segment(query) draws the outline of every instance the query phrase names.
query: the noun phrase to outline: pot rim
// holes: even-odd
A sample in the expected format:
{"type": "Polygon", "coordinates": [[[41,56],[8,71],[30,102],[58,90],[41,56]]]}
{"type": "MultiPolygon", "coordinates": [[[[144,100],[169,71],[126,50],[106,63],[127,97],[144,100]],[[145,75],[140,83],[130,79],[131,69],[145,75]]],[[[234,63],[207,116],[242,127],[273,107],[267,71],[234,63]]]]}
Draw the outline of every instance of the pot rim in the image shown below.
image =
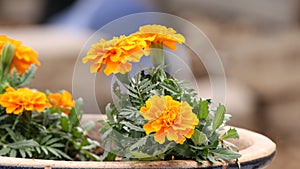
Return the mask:
{"type": "MultiPolygon", "coordinates": [[[[180,168],[197,168],[214,167],[228,165],[237,167],[238,163],[233,162],[226,164],[219,162],[215,164],[210,164],[209,162],[205,162],[201,164],[195,161],[191,160],[181,160],[159,161],[130,161],[126,162],[122,161],[107,162],[85,161],[67,161],[55,160],[33,159],[29,159],[8,157],[0,156],[0,169],[3,165],[3,167],[14,166],[18,168],[27,168],[31,167],[40,168],[122,168],[173,168],[171,167],[180,168]]],[[[242,166],[251,165],[255,164],[262,167],[268,165],[276,154],[276,144],[267,137],[262,135],[255,132],[244,129],[235,127],[237,130],[240,136],[239,140],[232,140],[233,143],[238,144],[242,143],[244,144],[240,151],[242,157],[237,160],[242,166]]]]}

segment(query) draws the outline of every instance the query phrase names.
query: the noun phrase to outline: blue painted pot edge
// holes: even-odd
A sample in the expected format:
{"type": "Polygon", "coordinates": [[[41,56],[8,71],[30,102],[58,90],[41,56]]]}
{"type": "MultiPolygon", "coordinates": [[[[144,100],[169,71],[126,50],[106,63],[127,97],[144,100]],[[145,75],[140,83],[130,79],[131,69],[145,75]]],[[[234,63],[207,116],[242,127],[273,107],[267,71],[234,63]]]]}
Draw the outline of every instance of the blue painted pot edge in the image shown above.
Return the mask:
{"type": "MultiPolygon", "coordinates": [[[[273,153],[267,156],[253,160],[244,162],[240,164],[242,169],[247,169],[260,168],[265,166],[270,163],[275,156],[276,155],[276,151],[273,152],[273,153]]],[[[1,165],[0,163],[0,169],[45,169],[45,167],[26,166],[15,166],[1,165]]],[[[224,169],[223,166],[214,166],[210,167],[203,167],[197,169],[224,169]]],[[[226,169],[238,169],[238,164],[229,164],[226,169]]],[[[51,169],[77,169],[75,168],[67,168],[55,167],[51,167],[51,169]]],[[[85,168],[88,169],[96,169],[94,168],[85,168]]],[[[142,168],[145,169],[147,168],[142,168]]],[[[186,169],[188,169],[187,167],[186,169]]],[[[194,167],[193,169],[195,169],[194,167]]]]}

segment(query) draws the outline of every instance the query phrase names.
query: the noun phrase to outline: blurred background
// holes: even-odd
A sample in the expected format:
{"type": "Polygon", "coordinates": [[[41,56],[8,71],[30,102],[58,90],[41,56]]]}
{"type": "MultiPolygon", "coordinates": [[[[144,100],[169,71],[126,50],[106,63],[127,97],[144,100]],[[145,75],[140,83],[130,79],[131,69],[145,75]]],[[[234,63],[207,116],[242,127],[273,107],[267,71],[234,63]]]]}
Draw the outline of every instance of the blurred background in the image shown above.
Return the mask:
{"type": "MultiPolygon", "coordinates": [[[[183,1],[179,0],[84,0],[0,0],[0,33],[15,39],[22,40],[24,44],[38,51],[42,65],[38,70],[35,78],[31,86],[40,90],[49,89],[54,92],[64,88],[72,92],[72,74],[77,57],[82,47],[91,35],[102,26],[111,21],[125,15],[140,12],[153,11],[169,13],[186,19],[195,25],[206,34],[218,52],[224,65],[227,81],[226,105],[229,113],[233,115],[231,125],[250,129],[266,135],[277,143],[278,151],[275,159],[268,169],[298,168],[297,162],[300,158],[299,134],[300,126],[300,70],[300,0],[254,0],[250,1],[228,0],[187,0],[183,1]]],[[[210,86],[207,73],[201,61],[192,57],[189,65],[200,87],[199,91],[200,95],[210,97],[210,86]]],[[[110,92],[105,93],[98,91],[100,105],[109,102],[111,98],[110,92]]],[[[101,80],[101,87],[111,85],[101,80]]]]}

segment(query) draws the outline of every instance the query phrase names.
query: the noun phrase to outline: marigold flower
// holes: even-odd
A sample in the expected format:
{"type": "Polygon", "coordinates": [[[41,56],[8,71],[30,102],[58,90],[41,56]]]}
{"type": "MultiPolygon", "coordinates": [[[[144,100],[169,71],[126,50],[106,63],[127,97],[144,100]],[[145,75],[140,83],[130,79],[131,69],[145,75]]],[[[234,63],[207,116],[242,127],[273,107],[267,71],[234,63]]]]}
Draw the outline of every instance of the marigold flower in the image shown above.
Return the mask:
{"type": "Polygon", "coordinates": [[[143,56],[143,51],[141,50],[145,47],[146,43],[138,38],[131,36],[128,37],[125,36],[115,37],[111,40],[107,41],[102,38],[99,43],[93,45],[91,49],[88,51],[87,55],[82,59],[82,63],[93,62],[93,64],[90,68],[90,73],[101,72],[104,65],[106,66],[104,72],[106,75],[110,75],[112,73],[116,74],[117,73],[125,74],[131,70],[132,66],[130,62],[139,62],[141,57],[143,56]]]}
{"type": "Polygon", "coordinates": [[[19,114],[23,112],[24,110],[28,111],[32,111],[35,110],[39,112],[43,111],[46,108],[50,106],[49,102],[46,95],[44,93],[26,88],[20,88],[16,90],[11,87],[6,88],[6,89],[5,93],[1,94],[0,95],[0,104],[1,106],[6,108],[6,113],[9,114],[13,113],[15,114],[19,114]]]}
{"type": "Polygon", "coordinates": [[[163,45],[173,50],[176,50],[176,42],[180,44],[184,43],[185,41],[185,39],[183,35],[179,34],[177,34],[175,30],[172,28],[168,28],[164,26],[160,25],[147,25],[139,27],[139,30],[140,31],[135,34],[141,38],[148,38],[152,37],[153,40],[149,41],[146,42],[151,43],[163,43],[163,45]]]}
{"type": "Polygon", "coordinates": [[[0,55],[1,55],[4,44],[9,43],[13,45],[14,47],[14,57],[12,61],[11,70],[12,73],[13,68],[17,68],[16,69],[19,74],[24,74],[31,64],[40,65],[40,63],[37,58],[38,56],[38,54],[32,49],[28,47],[24,46],[22,46],[22,42],[11,39],[4,35],[0,35],[0,55]]]}
{"type": "Polygon", "coordinates": [[[56,107],[61,109],[65,114],[69,114],[71,108],[75,105],[75,101],[72,99],[72,95],[67,91],[64,90],[62,93],[50,93],[48,96],[48,98],[52,107],[56,107]]]}
{"type": "Polygon", "coordinates": [[[186,102],[181,102],[173,100],[171,96],[159,96],[155,95],[146,101],[146,106],[141,107],[140,111],[142,116],[147,120],[149,120],[149,122],[143,126],[144,129],[147,135],[153,132],[157,132],[154,136],[155,141],[161,144],[165,143],[165,136],[170,141],[174,141],[177,143],[183,144],[187,138],[191,138],[192,134],[194,133],[194,129],[196,125],[198,125],[199,121],[196,116],[192,111],[192,107],[186,102]]]}

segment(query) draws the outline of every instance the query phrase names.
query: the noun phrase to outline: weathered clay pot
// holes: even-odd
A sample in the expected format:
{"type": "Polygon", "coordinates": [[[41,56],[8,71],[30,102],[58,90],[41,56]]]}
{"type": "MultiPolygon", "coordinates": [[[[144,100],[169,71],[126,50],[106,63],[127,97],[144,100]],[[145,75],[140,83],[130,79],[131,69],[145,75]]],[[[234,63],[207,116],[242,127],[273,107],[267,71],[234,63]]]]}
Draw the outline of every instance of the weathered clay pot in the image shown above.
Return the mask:
{"type": "MultiPolygon", "coordinates": [[[[0,157],[0,168],[4,168],[11,169],[15,168],[20,169],[63,169],[61,168],[70,169],[83,168],[87,169],[106,168],[189,168],[212,169],[221,169],[225,168],[224,164],[218,163],[213,165],[208,163],[200,164],[194,161],[188,160],[157,161],[147,162],[120,162],[122,161],[114,162],[92,162],[70,161],[60,161],[48,160],[32,159],[28,159],[5,157],[0,157]]],[[[276,146],[271,140],[264,136],[254,132],[245,129],[237,128],[240,138],[239,140],[233,140],[231,141],[240,148],[240,152],[242,156],[239,160],[242,169],[264,168],[269,165],[275,155],[276,151],[276,146]]],[[[104,117],[100,115],[85,114],[82,121],[93,120],[97,120],[104,117]]],[[[231,163],[226,166],[227,169],[237,169],[238,165],[235,163],[231,163]]]]}

